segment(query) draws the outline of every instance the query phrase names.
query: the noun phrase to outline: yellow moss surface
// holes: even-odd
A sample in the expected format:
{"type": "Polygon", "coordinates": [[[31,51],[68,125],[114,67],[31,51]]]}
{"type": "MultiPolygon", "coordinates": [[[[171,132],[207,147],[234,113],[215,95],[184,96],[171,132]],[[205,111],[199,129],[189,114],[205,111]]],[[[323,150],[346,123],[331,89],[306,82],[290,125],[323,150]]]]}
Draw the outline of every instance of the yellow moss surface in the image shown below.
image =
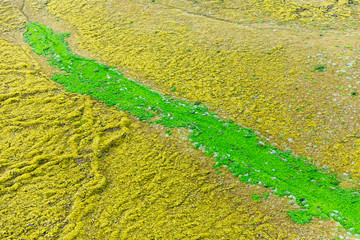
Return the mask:
{"type": "Polygon", "coordinates": [[[98,156],[111,145],[117,143],[122,139],[121,135],[129,132],[130,122],[123,113],[104,109],[88,97],[66,94],[42,74],[37,63],[28,56],[29,52],[25,52],[1,39],[0,44],[0,97],[1,101],[0,108],[0,206],[0,221],[2,238],[19,239],[23,237],[30,239],[38,239],[45,236],[55,238],[72,224],[76,222],[91,209],[92,205],[99,196],[95,193],[106,186],[106,179],[98,170],[98,156]]]}
{"type": "Polygon", "coordinates": [[[232,186],[224,186],[220,176],[215,177],[214,173],[196,165],[197,159],[178,149],[157,131],[150,131],[150,127],[130,119],[122,112],[108,108],[87,96],[82,96],[65,92],[43,74],[38,64],[32,57],[30,51],[11,44],[4,40],[0,40],[0,229],[1,239],[182,239],[254,239],[262,235],[269,239],[295,239],[295,235],[288,231],[290,224],[293,233],[299,232],[299,227],[283,214],[279,214],[279,207],[266,213],[254,205],[251,199],[251,190],[245,198],[239,189],[242,183],[237,183],[232,186]],[[278,216],[277,221],[288,222],[283,227],[275,225],[271,216],[278,216]]]}
{"type": "Polygon", "coordinates": [[[176,150],[169,141],[159,142],[158,134],[150,134],[139,131],[133,137],[128,139],[118,147],[112,149],[107,155],[109,160],[104,163],[105,175],[110,179],[108,188],[104,192],[93,214],[87,216],[84,221],[84,227],[80,232],[81,238],[86,239],[91,237],[95,239],[199,239],[254,239],[260,236],[270,237],[274,239],[293,238],[293,236],[281,233],[272,223],[272,218],[262,213],[255,207],[242,202],[240,193],[225,187],[220,181],[212,179],[212,174],[194,164],[194,159],[176,150]]]}
{"type": "MultiPolygon", "coordinates": [[[[339,32],[328,32],[326,44],[316,28],[284,27],[261,23],[252,27],[236,23],[224,13],[230,11],[239,14],[245,12],[250,14],[253,9],[260,11],[254,14],[254,20],[270,14],[268,20],[276,19],[275,13],[279,13],[278,18],[287,21],[278,8],[286,9],[292,17],[292,8],[286,6],[300,4],[286,1],[285,5],[277,1],[264,1],[250,8],[242,1],[196,1],[183,1],[174,6],[173,1],[124,1],[120,3],[101,0],[53,0],[43,9],[64,20],[76,30],[74,34],[77,39],[77,44],[94,58],[106,64],[115,65],[124,71],[127,76],[151,85],[165,93],[194,101],[200,101],[228,118],[257,130],[271,142],[284,150],[292,149],[295,154],[314,157],[318,163],[327,165],[337,171],[351,173],[355,177],[359,177],[360,166],[358,145],[360,141],[355,137],[360,135],[357,125],[360,119],[357,113],[359,105],[358,97],[351,96],[351,89],[346,87],[347,92],[339,94],[336,79],[343,85],[355,86],[356,68],[351,72],[353,78],[349,80],[347,75],[339,77],[340,66],[327,62],[330,58],[337,62],[339,57],[351,56],[354,62],[358,61],[351,49],[343,47],[350,41],[354,47],[360,44],[355,31],[346,41],[339,32]],[[326,63],[329,69],[323,73],[314,71],[314,66],[326,63]],[[310,56],[320,56],[324,52],[328,52],[328,58],[317,59],[310,56]],[[264,7],[271,9],[274,5],[273,14],[268,12],[264,7]],[[334,46],[341,45],[341,50],[334,46]]],[[[318,16],[321,23],[332,20],[337,27],[342,23],[357,24],[351,21],[354,15],[335,18],[328,14],[319,14],[324,10],[304,2],[304,7],[311,6],[312,15],[318,16]]],[[[332,8],[349,13],[358,6],[349,6],[339,1],[332,8]]],[[[293,20],[310,19],[312,24],[314,18],[301,17],[293,20]]],[[[38,6],[37,1],[31,0],[31,4],[38,6]]]]}
{"type": "Polygon", "coordinates": [[[19,10],[11,0],[2,0],[0,3],[0,32],[6,32],[23,27],[25,26],[26,22],[26,18],[22,14],[21,15],[19,10]]]}
{"type": "Polygon", "coordinates": [[[354,20],[358,19],[359,1],[339,0],[288,0],[284,1],[274,0],[266,0],[260,1],[254,0],[242,1],[244,0],[226,1],[208,1],[200,0],[195,2],[193,1],[183,1],[180,5],[178,0],[157,0],[158,3],[177,8],[212,17],[217,17],[238,23],[261,21],[276,21],[280,22],[297,21],[304,24],[322,24],[329,21],[334,22],[354,20]]]}

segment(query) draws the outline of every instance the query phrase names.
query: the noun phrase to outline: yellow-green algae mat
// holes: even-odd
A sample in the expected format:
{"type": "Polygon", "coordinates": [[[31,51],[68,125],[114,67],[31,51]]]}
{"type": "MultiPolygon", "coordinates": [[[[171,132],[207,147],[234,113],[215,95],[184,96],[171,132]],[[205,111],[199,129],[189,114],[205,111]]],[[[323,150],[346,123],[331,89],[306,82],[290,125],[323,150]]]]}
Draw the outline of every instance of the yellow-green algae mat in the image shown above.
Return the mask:
{"type": "Polygon", "coordinates": [[[129,112],[143,120],[147,120],[150,124],[154,121],[170,128],[181,127],[191,129],[190,139],[208,155],[213,155],[216,159],[215,167],[225,166],[243,181],[270,187],[280,196],[286,195],[296,200],[299,205],[303,206],[304,210],[287,212],[295,222],[302,223],[309,222],[314,216],[326,219],[331,218],[339,222],[352,233],[360,233],[360,197],[358,192],[341,188],[334,174],[321,172],[301,157],[295,156],[287,152],[283,152],[265,143],[258,140],[252,130],[238,126],[230,121],[222,121],[214,114],[208,112],[207,108],[198,103],[192,104],[164,97],[148,88],[126,78],[114,68],[105,66],[94,61],[79,57],[71,53],[67,43],[63,38],[69,34],[56,34],[50,29],[43,25],[35,23],[30,23],[25,34],[25,41],[29,43],[37,54],[47,56],[51,65],[57,67],[65,72],[53,75],[53,80],[65,86],[67,90],[78,93],[88,94],[110,105],[129,112]]]}
{"type": "Polygon", "coordinates": [[[147,131],[146,125],[140,125],[129,119],[125,113],[112,108],[107,108],[90,97],[66,93],[43,74],[37,63],[28,52],[1,39],[0,42],[0,239],[200,239],[204,238],[217,239],[254,239],[260,236],[265,236],[269,239],[295,239],[296,235],[281,231],[271,223],[271,217],[262,213],[254,206],[241,204],[241,198],[231,186],[223,188],[220,180],[212,182],[209,171],[201,169],[194,163],[195,159],[188,154],[180,153],[171,143],[160,138],[159,133],[147,131]]]}

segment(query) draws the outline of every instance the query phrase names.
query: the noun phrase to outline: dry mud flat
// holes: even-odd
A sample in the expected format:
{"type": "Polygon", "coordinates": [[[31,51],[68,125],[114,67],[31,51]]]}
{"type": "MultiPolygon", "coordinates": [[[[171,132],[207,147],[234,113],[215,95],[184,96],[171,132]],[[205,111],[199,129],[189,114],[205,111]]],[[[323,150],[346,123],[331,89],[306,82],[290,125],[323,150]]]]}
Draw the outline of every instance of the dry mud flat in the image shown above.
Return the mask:
{"type": "Polygon", "coordinates": [[[71,32],[70,45],[77,54],[120,69],[129,77],[151,86],[158,91],[180,99],[203,102],[223,117],[257,130],[273,144],[284,150],[290,148],[298,155],[311,156],[322,167],[344,174],[341,185],[356,190],[359,171],[357,127],[358,96],[357,92],[359,37],[353,11],[357,11],[357,6],[314,2],[294,18],[294,5],[279,5],[277,1],[264,1],[263,5],[251,6],[240,1],[122,1],[2,1],[1,6],[1,75],[0,200],[1,208],[0,233],[4,239],[185,239],[332,239],[351,236],[333,221],[313,219],[312,223],[303,225],[292,222],[286,211],[299,208],[283,198],[279,198],[267,189],[242,183],[225,171],[219,175],[212,167],[213,161],[183,139],[185,132],[173,130],[170,137],[161,126],[150,125],[114,108],[109,108],[90,97],[66,92],[49,78],[54,71],[43,58],[32,53],[29,46],[23,42],[24,27],[31,21],[46,24],[59,32],[71,32]],[[326,4],[331,10],[324,11],[315,4],[326,4]]]}

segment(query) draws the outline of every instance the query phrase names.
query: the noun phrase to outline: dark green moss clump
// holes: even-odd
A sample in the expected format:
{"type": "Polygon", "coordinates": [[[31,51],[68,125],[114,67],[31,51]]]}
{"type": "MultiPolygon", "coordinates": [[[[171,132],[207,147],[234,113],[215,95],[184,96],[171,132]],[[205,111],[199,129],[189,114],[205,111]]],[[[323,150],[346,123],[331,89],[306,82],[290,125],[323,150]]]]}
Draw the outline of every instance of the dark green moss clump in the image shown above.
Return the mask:
{"type": "Polygon", "coordinates": [[[327,66],[325,65],[318,65],[314,67],[314,69],[320,72],[322,72],[326,70],[327,70],[327,66]]]}

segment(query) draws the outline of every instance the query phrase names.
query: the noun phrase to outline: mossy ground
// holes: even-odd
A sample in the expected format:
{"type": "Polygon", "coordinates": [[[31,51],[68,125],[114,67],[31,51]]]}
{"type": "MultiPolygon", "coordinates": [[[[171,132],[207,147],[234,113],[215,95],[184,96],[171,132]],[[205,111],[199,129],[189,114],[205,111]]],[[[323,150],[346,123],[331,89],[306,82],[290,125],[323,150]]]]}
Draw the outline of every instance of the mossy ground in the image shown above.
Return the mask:
{"type": "Polygon", "coordinates": [[[51,65],[66,73],[55,74],[52,79],[65,87],[67,91],[89,95],[104,102],[109,106],[114,106],[150,123],[155,122],[170,128],[188,128],[191,132],[189,138],[194,144],[208,155],[215,157],[216,161],[215,167],[225,166],[237,177],[244,182],[272,187],[279,196],[291,196],[296,199],[298,204],[304,206],[304,210],[288,213],[296,223],[309,223],[313,216],[325,219],[332,218],[354,233],[360,233],[359,216],[360,197],[358,191],[351,191],[340,188],[335,175],[331,173],[322,173],[304,159],[279,150],[260,141],[252,130],[238,126],[232,122],[220,120],[218,116],[208,111],[206,107],[200,106],[200,102],[190,104],[184,101],[178,101],[167,98],[148,88],[126,78],[114,68],[103,65],[91,60],[79,57],[73,54],[64,38],[69,37],[68,33],[56,34],[49,28],[44,25],[30,22],[25,30],[25,40],[36,54],[46,56],[51,65]]]}
{"type": "Polygon", "coordinates": [[[2,239],[150,239],[182,239],[221,238],[234,239],[255,239],[261,235],[270,239],[294,239],[298,236],[317,236],[320,228],[324,236],[332,236],[333,223],[327,222],[326,227],[319,223],[304,228],[291,222],[285,215],[286,210],[297,209],[273,195],[262,204],[254,205],[251,197],[252,193],[263,194],[264,190],[242,184],[227,175],[218,175],[212,167],[211,160],[185,144],[176,144],[177,139],[164,136],[164,132],[132,119],[123,112],[108,107],[87,96],[67,93],[45,75],[29,51],[4,40],[0,40],[0,80],[0,113],[1,136],[0,141],[0,222],[2,239]]]}
{"type": "MultiPolygon", "coordinates": [[[[254,18],[239,24],[239,6],[226,6],[215,16],[213,10],[229,3],[228,1],[198,1],[198,5],[189,0],[175,6],[182,9],[174,9],[170,1],[136,1],[124,2],[120,5],[113,2],[99,1],[76,1],[32,1],[25,1],[24,11],[35,20],[62,28],[74,30],[72,41],[76,46],[75,50],[85,56],[111,65],[115,65],[129,76],[152,86],[175,97],[202,102],[229,118],[253,128],[258,128],[273,144],[277,143],[282,149],[291,148],[297,153],[308,156],[312,155],[319,163],[328,165],[331,169],[350,174],[345,185],[352,188],[357,184],[350,177],[356,178],[358,173],[356,126],[357,119],[356,90],[357,64],[357,51],[356,24],[347,16],[342,16],[340,21],[333,17],[321,15],[316,26],[310,20],[306,26],[294,26],[281,23],[282,14],[291,8],[278,4],[283,10],[270,14],[258,6],[254,18]],[[325,72],[313,71],[314,67],[324,64],[325,60],[328,68],[325,72]],[[53,14],[66,21],[60,21],[58,25],[49,19],[53,14]],[[298,71],[306,76],[301,77],[291,72],[291,67],[298,71]],[[233,81],[234,76],[240,76],[241,82],[233,81]],[[245,71],[255,64],[259,64],[249,72],[245,71]],[[346,24],[345,28],[331,29],[342,25],[346,24]],[[264,14],[259,20],[259,12],[264,14]],[[326,45],[322,39],[326,36],[326,45]],[[280,21],[274,25],[273,20],[280,21]],[[235,75],[230,74],[237,69],[235,75]]],[[[25,18],[10,1],[4,1],[6,8],[11,10],[10,18],[1,19],[6,33],[24,25],[25,21],[17,21],[25,18]]],[[[93,224],[90,233],[102,237],[111,235],[98,229],[113,229],[117,220],[107,221],[113,216],[102,217],[102,224],[93,224]],[[102,228],[108,224],[109,228],[102,228]]],[[[30,201],[27,211],[23,209],[15,212],[34,212],[31,216],[39,216],[41,206],[35,206],[30,201]]],[[[23,234],[28,231],[36,237],[39,229],[21,230],[13,228],[13,234],[23,234]]],[[[88,223],[95,222],[100,212],[107,213],[99,206],[92,206],[96,213],[88,223]]],[[[16,196],[21,199],[26,199],[25,195],[34,196],[34,192],[28,190],[23,194],[20,187],[16,196]]],[[[107,186],[116,186],[115,174],[107,176],[109,181],[107,186]]],[[[358,7],[344,5],[340,2],[335,8],[352,10],[358,7]]],[[[297,234],[303,234],[309,225],[297,229],[297,234]]],[[[63,207],[59,212],[65,216],[68,212],[68,207],[63,207]]],[[[21,222],[23,218],[19,218],[6,227],[14,227],[16,221],[21,222]]],[[[303,239],[316,238],[316,234],[305,235],[303,239]]],[[[42,194],[36,203],[41,204],[45,198],[42,194]]],[[[76,178],[71,192],[77,192],[76,178]]],[[[104,165],[102,174],[109,169],[108,165],[104,165]]],[[[245,212],[252,212],[248,206],[244,206],[245,212]]],[[[13,206],[21,207],[14,198],[13,206]]],[[[140,144],[145,145],[149,135],[145,135],[146,140],[140,144]]],[[[277,1],[266,1],[270,6],[277,1]]],[[[67,206],[71,205],[71,200],[66,199],[67,206]]],[[[312,12],[317,13],[317,9],[313,7],[312,12]]],[[[241,1],[231,1],[237,5],[241,1]]],[[[11,218],[10,214],[5,214],[6,218],[11,218]]],[[[76,233],[86,234],[83,230],[76,233]]],[[[256,234],[255,229],[249,234],[256,234]]],[[[33,55],[32,59],[40,60],[33,55]]],[[[40,110],[42,104],[37,104],[40,110]]],[[[62,220],[64,216],[56,218],[62,220]]],[[[274,224],[274,219],[269,222],[274,224]]]]}

